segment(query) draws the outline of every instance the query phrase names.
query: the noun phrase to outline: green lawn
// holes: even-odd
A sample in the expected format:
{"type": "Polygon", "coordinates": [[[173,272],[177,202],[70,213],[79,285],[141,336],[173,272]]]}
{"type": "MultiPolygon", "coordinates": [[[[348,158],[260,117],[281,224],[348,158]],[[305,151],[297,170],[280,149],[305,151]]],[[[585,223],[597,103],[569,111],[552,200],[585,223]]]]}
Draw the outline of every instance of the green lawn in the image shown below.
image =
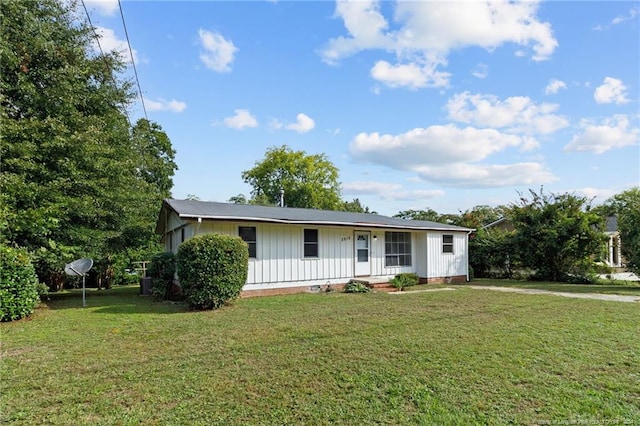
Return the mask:
{"type": "Polygon", "coordinates": [[[0,324],[2,339],[0,422],[15,424],[373,424],[529,424],[572,421],[581,424],[638,424],[640,420],[640,310],[639,304],[491,292],[456,287],[455,291],[426,292],[407,295],[326,293],[244,299],[214,312],[187,312],[181,304],[156,303],[137,295],[137,286],[89,292],[84,310],[80,293],[56,295],[28,321],[0,324]]]}

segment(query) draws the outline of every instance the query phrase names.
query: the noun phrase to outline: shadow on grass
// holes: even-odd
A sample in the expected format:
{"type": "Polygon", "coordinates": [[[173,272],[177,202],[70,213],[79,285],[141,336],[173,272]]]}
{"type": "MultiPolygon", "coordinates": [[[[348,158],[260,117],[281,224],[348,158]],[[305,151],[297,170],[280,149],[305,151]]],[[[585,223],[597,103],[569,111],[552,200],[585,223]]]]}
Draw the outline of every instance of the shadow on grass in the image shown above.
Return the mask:
{"type": "MultiPolygon", "coordinates": [[[[184,303],[176,302],[156,302],[151,296],[140,296],[139,286],[134,286],[119,286],[104,290],[99,290],[94,288],[86,289],[86,308],[90,309],[92,313],[119,314],[150,313],[167,314],[184,312],[188,310],[184,303]]],[[[49,300],[44,302],[50,310],[73,309],[82,308],[83,301],[82,289],[73,289],[49,294],[49,300]]]]}

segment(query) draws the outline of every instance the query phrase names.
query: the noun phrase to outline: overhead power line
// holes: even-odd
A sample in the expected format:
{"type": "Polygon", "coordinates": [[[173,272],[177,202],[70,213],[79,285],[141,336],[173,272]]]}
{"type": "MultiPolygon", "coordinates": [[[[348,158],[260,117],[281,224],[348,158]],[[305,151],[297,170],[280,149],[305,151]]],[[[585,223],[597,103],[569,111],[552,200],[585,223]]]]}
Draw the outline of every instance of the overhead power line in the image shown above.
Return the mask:
{"type": "Polygon", "coordinates": [[[131,60],[137,85],[142,107],[144,113],[145,119],[149,122],[147,114],[146,108],[136,67],[132,50],[127,29],[123,12],[122,6],[120,0],[118,0],[118,4],[122,21],[123,26],[127,42],[129,52],[131,60]]]}
{"type": "MultiPolygon", "coordinates": [[[[92,21],[84,0],[81,0],[82,5],[89,24],[97,44],[102,58],[105,56],[100,42],[100,38],[92,21]]],[[[123,111],[129,125],[131,128],[131,121],[127,111],[126,106],[123,105],[123,111]]],[[[116,83],[112,73],[109,73],[115,86],[116,83]]]]}

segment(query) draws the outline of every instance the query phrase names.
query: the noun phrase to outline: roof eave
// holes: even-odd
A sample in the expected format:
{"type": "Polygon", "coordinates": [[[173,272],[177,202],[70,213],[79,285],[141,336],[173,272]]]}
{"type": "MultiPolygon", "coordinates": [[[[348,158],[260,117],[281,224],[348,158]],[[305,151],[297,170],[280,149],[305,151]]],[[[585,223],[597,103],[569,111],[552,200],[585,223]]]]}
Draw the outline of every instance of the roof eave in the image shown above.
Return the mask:
{"type": "Polygon", "coordinates": [[[248,222],[262,222],[283,224],[296,225],[308,225],[343,226],[366,227],[375,228],[398,229],[423,230],[458,232],[471,232],[475,230],[467,228],[462,228],[411,226],[395,224],[386,224],[363,222],[320,221],[312,221],[306,220],[302,221],[282,219],[245,216],[228,216],[208,215],[186,214],[179,214],[179,218],[190,219],[239,221],[248,222]]]}

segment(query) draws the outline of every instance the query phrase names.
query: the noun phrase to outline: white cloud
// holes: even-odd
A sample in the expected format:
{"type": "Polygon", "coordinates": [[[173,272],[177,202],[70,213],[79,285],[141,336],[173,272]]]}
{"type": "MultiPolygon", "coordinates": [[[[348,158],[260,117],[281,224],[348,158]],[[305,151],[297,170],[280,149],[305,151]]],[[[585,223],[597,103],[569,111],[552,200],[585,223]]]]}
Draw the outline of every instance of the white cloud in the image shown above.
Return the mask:
{"type": "Polygon", "coordinates": [[[615,148],[619,148],[638,144],[640,137],[640,128],[630,126],[629,120],[626,115],[615,115],[605,119],[599,125],[588,120],[583,120],[581,124],[581,133],[574,135],[572,141],[563,148],[568,152],[591,152],[600,154],[615,148]]]}
{"type": "Polygon", "coordinates": [[[84,0],[88,10],[95,10],[99,13],[106,16],[113,16],[118,9],[119,9],[119,5],[118,0],[84,0]]]}
{"type": "Polygon", "coordinates": [[[462,7],[458,2],[397,2],[393,13],[395,26],[391,28],[381,9],[379,1],[360,1],[350,2],[339,0],[336,5],[335,16],[343,20],[347,34],[331,39],[320,53],[325,62],[334,64],[347,57],[365,50],[381,50],[395,54],[397,64],[377,60],[371,71],[372,77],[392,87],[422,88],[447,86],[449,75],[438,69],[447,65],[447,56],[451,51],[475,46],[489,50],[493,50],[509,42],[530,50],[533,61],[547,60],[553,53],[558,44],[552,33],[550,24],[538,20],[537,15],[538,2],[510,2],[504,1],[468,2],[462,7]]]}
{"type": "MultiPolygon", "coordinates": [[[[292,130],[301,133],[305,133],[311,131],[315,126],[315,121],[304,113],[299,113],[296,117],[297,121],[295,123],[285,124],[278,119],[274,119],[270,120],[269,125],[272,129],[278,130],[284,128],[288,130],[292,130]]],[[[341,130],[335,129],[333,135],[337,134],[341,130]]]]}
{"type": "Polygon", "coordinates": [[[198,32],[201,45],[205,49],[200,54],[200,59],[208,68],[220,73],[231,71],[231,65],[235,58],[235,54],[238,50],[231,40],[228,40],[218,33],[200,29],[198,32]]]}
{"type": "Polygon", "coordinates": [[[368,162],[398,170],[415,172],[421,179],[449,185],[472,187],[495,187],[522,184],[540,184],[552,181],[556,178],[540,164],[534,162],[502,165],[480,164],[490,156],[510,148],[525,147],[531,143],[530,137],[504,133],[494,129],[478,129],[473,127],[461,128],[450,124],[445,126],[436,125],[425,128],[417,128],[402,134],[395,135],[372,133],[362,133],[356,136],[349,147],[352,157],[357,161],[368,162]]]}
{"type": "Polygon", "coordinates": [[[622,81],[618,79],[610,77],[606,77],[601,86],[597,87],[594,93],[594,98],[598,104],[611,103],[621,104],[629,102],[629,100],[626,96],[626,88],[622,81]]]}
{"type": "Polygon", "coordinates": [[[445,185],[471,188],[478,187],[497,187],[517,185],[535,185],[555,181],[556,177],[539,163],[529,162],[503,165],[457,163],[445,165],[425,166],[415,169],[419,176],[425,180],[438,182],[445,185]]]}
{"type": "Polygon", "coordinates": [[[442,196],[446,193],[441,190],[406,190],[404,191],[392,192],[386,193],[381,195],[382,198],[397,201],[406,201],[423,200],[427,200],[437,198],[442,196]]]}
{"type": "Polygon", "coordinates": [[[353,181],[342,185],[343,193],[350,195],[377,195],[384,199],[398,201],[405,201],[431,199],[443,196],[445,191],[439,190],[403,190],[401,184],[370,181],[353,181]]]}
{"type": "Polygon", "coordinates": [[[582,188],[567,192],[574,192],[583,196],[589,199],[599,199],[602,203],[609,198],[617,193],[617,191],[610,189],[600,189],[596,188],[586,187],[587,188],[582,188]]]}
{"type": "Polygon", "coordinates": [[[563,81],[556,79],[551,79],[549,83],[545,88],[545,94],[549,95],[552,94],[557,94],[560,89],[566,89],[567,85],[563,81]]]}
{"type": "MultiPolygon", "coordinates": [[[[95,31],[99,38],[99,42],[103,52],[115,52],[119,54],[125,62],[131,63],[131,55],[128,49],[129,49],[127,41],[118,38],[112,29],[96,26],[95,31]]],[[[136,64],[139,63],[139,58],[136,50],[132,48],[133,57],[136,64]]],[[[95,45],[97,51],[99,46],[95,45]]]]}
{"type": "Polygon", "coordinates": [[[536,104],[528,97],[510,97],[502,101],[493,95],[481,94],[470,94],[468,91],[452,96],[448,101],[445,107],[448,113],[448,117],[453,120],[464,123],[495,128],[502,128],[512,132],[520,132],[542,134],[550,134],[569,125],[568,120],[564,117],[553,113],[558,109],[558,105],[546,103],[536,104]]]}
{"type": "Polygon", "coordinates": [[[485,79],[488,75],[488,67],[486,64],[480,63],[472,70],[471,74],[475,77],[481,79],[485,79]]]}
{"type": "Polygon", "coordinates": [[[299,113],[296,117],[297,120],[296,123],[289,124],[285,126],[286,129],[295,131],[299,133],[305,133],[311,131],[315,126],[315,121],[304,113],[299,113]]]}
{"type": "Polygon", "coordinates": [[[638,14],[638,9],[639,8],[635,7],[631,9],[630,10],[628,15],[620,15],[615,18],[611,21],[611,24],[616,25],[617,25],[624,22],[629,20],[633,20],[638,14]]]}
{"type": "Polygon", "coordinates": [[[224,119],[224,124],[229,127],[236,129],[242,129],[248,127],[253,128],[258,126],[258,122],[254,116],[246,109],[234,109],[235,115],[224,119]]]}
{"type": "Polygon", "coordinates": [[[324,61],[332,64],[336,63],[341,59],[367,49],[392,48],[392,41],[382,32],[388,28],[388,23],[380,11],[380,4],[376,1],[362,0],[364,1],[337,1],[335,15],[343,20],[346,29],[350,36],[346,37],[341,36],[329,41],[328,47],[321,52],[324,61]]]}
{"type": "Polygon", "coordinates": [[[350,152],[355,159],[376,164],[383,164],[393,168],[409,170],[424,164],[432,164],[479,161],[494,153],[501,151],[509,147],[517,147],[523,144],[523,140],[520,136],[505,134],[493,129],[478,129],[471,127],[462,129],[450,124],[445,126],[437,125],[426,128],[417,128],[398,135],[381,135],[377,133],[361,133],[355,137],[350,146],[350,152]]]}
{"type": "Polygon", "coordinates": [[[144,101],[146,108],[150,111],[160,111],[181,112],[186,109],[187,105],[185,102],[179,101],[174,99],[167,101],[161,98],[156,101],[149,99],[145,98],[144,101]]]}
{"type": "Polygon", "coordinates": [[[610,25],[606,25],[598,24],[591,28],[595,31],[600,31],[609,30],[611,25],[618,25],[622,23],[630,20],[634,20],[638,13],[640,9],[637,7],[633,7],[635,8],[630,9],[628,15],[620,15],[614,18],[610,21],[610,25]]]}
{"type": "Polygon", "coordinates": [[[386,61],[381,60],[376,62],[374,66],[371,70],[371,76],[376,80],[392,88],[403,87],[414,89],[429,87],[442,87],[448,85],[450,74],[445,72],[437,71],[436,67],[444,61],[429,61],[424,64],[413,63],[393,65],[386,61]]]}
{"type": "Polygon", "coordinates": [[[344,183],[341,188],[345,194],[354,195],[380,195],[395,191],[399,191],[402,187],[402,185],[391,183],[387,183],[371,181],[354,181],[352,182],[344,183]]]}

